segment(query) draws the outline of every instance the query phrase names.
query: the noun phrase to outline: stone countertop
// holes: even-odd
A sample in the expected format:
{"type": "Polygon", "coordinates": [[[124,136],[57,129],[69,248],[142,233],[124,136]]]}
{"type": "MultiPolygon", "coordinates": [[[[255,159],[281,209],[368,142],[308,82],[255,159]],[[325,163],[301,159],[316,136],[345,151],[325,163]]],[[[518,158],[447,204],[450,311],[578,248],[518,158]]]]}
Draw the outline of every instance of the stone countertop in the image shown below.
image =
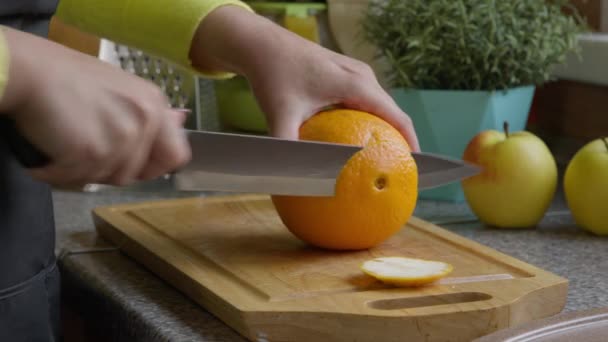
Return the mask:
{"type": "MultiPolygon", "coordinates": [[[[54,192],[57,233],[57,246],[63,278],[63,291],[69,318],[85,324],[87,331],[103,340],[130,341],[245,341],[237,333],[165,282],[97,236],[91,218],[91,209],[103,205],[193,196],[165,191],[148,192],[107,191],[109,192],[81,193],[54,192]]],[[[444,203],[420,200],[414,215],[440,225],[451,231],[569,279],[569,294],[564,312],[608,306],[608,239],[591,235],[576,227],[566,208],[562,195],[558,194],[545,218],[536,229],[508,230],[486,228],[475,220],[466,204],[444,203]]],[[[201,193],[195,196],[213,195],[201,193]]]]}

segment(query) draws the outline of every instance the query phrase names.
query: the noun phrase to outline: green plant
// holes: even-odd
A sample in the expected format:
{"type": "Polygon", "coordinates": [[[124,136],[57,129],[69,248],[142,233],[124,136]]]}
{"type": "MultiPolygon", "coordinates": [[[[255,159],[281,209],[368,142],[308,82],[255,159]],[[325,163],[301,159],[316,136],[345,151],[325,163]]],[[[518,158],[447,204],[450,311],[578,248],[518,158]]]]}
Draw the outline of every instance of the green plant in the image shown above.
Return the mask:
{"type": "Polygon", "coordinates": [[[364,38],[379,49],[379,58],[385,58],[391,68],[387,78],[393,87],[427,89],[476,90],[491,90],[504,89],[524,85],[541,84],[550,79],[551,68],[555,65],[564,62],[567,52],[579,50],[577,35],[586,31],[587,26],[574,7],[569,9],[568,0],[371,0],[362,22],[364,38]]]}

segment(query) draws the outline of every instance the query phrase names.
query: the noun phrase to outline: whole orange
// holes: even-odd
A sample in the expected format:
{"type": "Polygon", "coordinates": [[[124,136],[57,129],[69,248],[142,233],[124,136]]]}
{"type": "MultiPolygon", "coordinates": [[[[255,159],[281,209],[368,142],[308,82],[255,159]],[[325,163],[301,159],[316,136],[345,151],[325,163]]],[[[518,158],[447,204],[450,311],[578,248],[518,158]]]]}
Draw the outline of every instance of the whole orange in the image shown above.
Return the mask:
{"type": "Polygon", "coordinates": [[[358,145],[364,147],[349,159],[337,178],[335,195],[330,197],[284,196],[272,196],[273,203],[284,225],[298,238],[312,245],[328,249],[343,250],[367,249],[380,244],[401,229],[413,213],[417,199],[418,174],[415,162],[410,153],[410,148],[403,136],[392,126],[383,120],[369,113],[353,110],[335,109],[318,113],[304,123],[300,129],[300,139],[358,145]]]}

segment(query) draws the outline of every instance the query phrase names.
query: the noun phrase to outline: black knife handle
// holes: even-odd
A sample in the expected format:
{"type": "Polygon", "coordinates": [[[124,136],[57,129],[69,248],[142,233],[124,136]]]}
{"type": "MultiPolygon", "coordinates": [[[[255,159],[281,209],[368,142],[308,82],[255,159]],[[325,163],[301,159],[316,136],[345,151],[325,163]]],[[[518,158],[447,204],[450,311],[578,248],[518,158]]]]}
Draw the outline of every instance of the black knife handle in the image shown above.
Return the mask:
{"type": "Polygon", "coordinates": [[[9,148],[19,162],[26,168],[38,168],[46,166],[50,163],[50,159],[43,153],[26,139],[18,130],[13,120],[3,119],[0,123],[0,130],[2,134],[2,138],[7,142],[9,148]]]}

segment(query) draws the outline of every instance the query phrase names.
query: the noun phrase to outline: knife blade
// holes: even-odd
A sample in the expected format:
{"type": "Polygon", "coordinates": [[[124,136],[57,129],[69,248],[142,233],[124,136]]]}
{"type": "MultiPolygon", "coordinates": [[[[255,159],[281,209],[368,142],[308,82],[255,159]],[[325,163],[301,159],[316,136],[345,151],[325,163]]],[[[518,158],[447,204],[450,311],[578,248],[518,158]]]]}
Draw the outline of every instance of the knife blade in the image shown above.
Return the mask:
{"type": "Polygon", "coordinates": [[[333,196],[336,179],[345,164],[354,154],[363,148],[359,146],[311,141],[287,140],[265,136],[218,132],[194,131],[187,130],[186,132],[192,151],[192,160],[174,174],[174,185],[178,190],[192,191],[254,192],[280,195],[333,196]]]}
{"type": "Polygon", "coordinates": [[[476,165],[442,155],[430,153],[412,153],[418,169],[418,190],[431,189],[457,181],[459,181],[475,175],[481,172],[481,168],[476,165]]]}
{"type": "MultiPolygon", "coordinates": [[[[337,177],[348,160],[363,147],[358,146],[320,142],[285,140],[265,136],[243,135],[239,134],[195,131],[187,131],[193,157],[191,162],[175,174],[174,185],[178,190],[197,191],[260,192],[281,195],[320,196],[333,196],[337,177]]],[[[419,190],[433,188],[469,177],[479,172],[479,168],[456,159],[429,153],[412,153],[417,165],[419,176],[419,190]]]]}

